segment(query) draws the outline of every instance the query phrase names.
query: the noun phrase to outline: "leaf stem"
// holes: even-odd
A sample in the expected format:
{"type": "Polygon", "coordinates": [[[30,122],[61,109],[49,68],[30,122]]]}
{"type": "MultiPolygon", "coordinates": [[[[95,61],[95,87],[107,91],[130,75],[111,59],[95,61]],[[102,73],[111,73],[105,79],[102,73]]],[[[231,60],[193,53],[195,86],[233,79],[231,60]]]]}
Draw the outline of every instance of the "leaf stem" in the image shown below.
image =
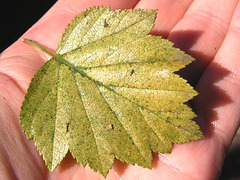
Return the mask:
{"type": "Polygon", "coordinates": [[[53,57],[57,56],[56,55],[50,51],[45,48],[34,41],[29,39],[22,39],[23,42],[27,42],[26,43],[31,45],[41,50],[47,54],[53,57]]]}
{"type": "Polygon", "coordinates": [[[47,54],[51,56],[62,63],[75,70],[85,76],[87,75],[78,69],[73,65],[67,61],[66,62],[65,58],[60,55],[53,53],[42,46],[34,41],[29,39],[22,39],[22,41],[27,43],[41,50],[47,54]]]}

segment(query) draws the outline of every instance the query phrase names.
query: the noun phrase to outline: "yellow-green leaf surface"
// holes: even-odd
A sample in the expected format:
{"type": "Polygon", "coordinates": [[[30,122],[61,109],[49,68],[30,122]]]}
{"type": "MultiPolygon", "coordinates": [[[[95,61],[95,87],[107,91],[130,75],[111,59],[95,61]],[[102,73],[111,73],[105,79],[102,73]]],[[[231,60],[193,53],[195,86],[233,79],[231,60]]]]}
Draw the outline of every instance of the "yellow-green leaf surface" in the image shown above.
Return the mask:
{"type": "MultiPolygon", "coordinates": [[[[102,7],[89,8],[71,21],[65,30],[55,54],[35,75],[31,82],[21,109],[21,123],[28,138],[33,138],[38,150],[43,157],[50,171],[53,171],[69,150],[75,159],[83,166],[89,165],[95,171],[105,176],[111,168],[115,158],[131,164],[137,164],[143,167],[151,168],[152,152],[171,153],[172,143],[183,143],[202,138],[203,136],[198,126],[192,119],[195,115],[188,106],[183,103],[193,98],[197,93],[186,81],[174,73],[193,61],[193,58],[178,49],[173,47],[172,43],[158,36],[148,35],[153,27],[156,16],[156,11],[150,10],[117,10],[111,11],[109,7],[102,7]]],[[[30,44],[35,44],[29,40],[30,44]]]]}

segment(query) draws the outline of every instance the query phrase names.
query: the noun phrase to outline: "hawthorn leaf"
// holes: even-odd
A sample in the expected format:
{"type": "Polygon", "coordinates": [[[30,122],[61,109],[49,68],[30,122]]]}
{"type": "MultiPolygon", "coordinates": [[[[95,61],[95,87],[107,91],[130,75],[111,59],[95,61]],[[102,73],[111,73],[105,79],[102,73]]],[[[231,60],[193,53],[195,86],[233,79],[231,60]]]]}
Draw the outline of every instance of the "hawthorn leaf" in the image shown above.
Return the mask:
{"type": "Polygon", "coordinates": [[[188,106],[183,104],[198,94],[187,82],[174,72],[191,63],[194,59],[180,50],[173,47],[173,43],[158,36],[148,35],[153,27],[157,12],[153,10],[112,10],[108,7],[99,6],[90,8],[76,16],[66,28],[55,53],[50,52],[31,40],[25,39],[24,41],[41,49],[53,57],[43,65],[35,75],[30,84],[21,108],[20,121],[28,139],[33,138],[36,146],[50,171],[54,170],[61,162],[68,151],[83,166],[89,165],[95,171],[106,177],[116,158],[123,162],[140,165],[145,168],[152,168],[152,151],[162,153],[171,153],[172,143],[180,144],[203,138],[203,135],[198,126],[192,119],[196,116],[188,106]]]}

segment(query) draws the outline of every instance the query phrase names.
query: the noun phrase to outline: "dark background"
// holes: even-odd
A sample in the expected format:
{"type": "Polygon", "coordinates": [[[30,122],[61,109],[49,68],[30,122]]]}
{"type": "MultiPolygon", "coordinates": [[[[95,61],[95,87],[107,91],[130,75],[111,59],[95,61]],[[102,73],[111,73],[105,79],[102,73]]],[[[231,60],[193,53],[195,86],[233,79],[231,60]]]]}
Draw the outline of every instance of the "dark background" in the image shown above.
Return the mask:
{"type": "MultiPolygon", "coordinates": [[[[22,1],[18,0],[9,1],[2,0],[1,3],[0,14],[1,12],[1,22],[0,26],[1,31],[0,36],[0,52],[1,52],[13,43],[27,30],[46,13],[51,6],[57,1],[55,0],[45,0],[47,1],[41,0],[42,1],[26,0],[22,1]]],[[[219,180],[240,180],[240,134],[235,139],[233,144],[230,149],[226,157],[221,176],[219,180]]]]}
{"type": "Polygon", "coordinates": [[[1,0],[0,9],[0,15],[1,13],[0,20],[0,52],[1,52],[14,42],[27,30],[37,21],[41,18],[41,16],[45,14],[48,10],[56,1],[57,0],[5,0],[1,0]]]}

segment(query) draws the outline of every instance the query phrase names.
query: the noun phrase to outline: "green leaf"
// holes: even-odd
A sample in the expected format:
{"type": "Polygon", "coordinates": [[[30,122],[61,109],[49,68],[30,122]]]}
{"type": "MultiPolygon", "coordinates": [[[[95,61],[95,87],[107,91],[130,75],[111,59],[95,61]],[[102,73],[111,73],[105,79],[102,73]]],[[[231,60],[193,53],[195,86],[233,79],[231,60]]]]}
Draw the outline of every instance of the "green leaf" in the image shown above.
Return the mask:
{"type": "Polygon", "coordinates": [[[43,157],[50,171],[54,170],[69,150],[74,158],[83,166],[89,165],[93,170],[97,171],[105,177],[114,162],[115,157],[121,161],[142,166],[151,169],[152,152],[171,153],[172,143],[183,143],[204,138],[199,126],[191,119],[196,116],[185,103],[198,94],[186,81],[174,73],[193,61],[194,59],[178,49],[173,47],[173,43],[158,36],[148,35],[153,27],[156,16],[156,11],[150,10],[117,10],[111,11],[109,7],[92,7],[79,15],[75,17],[65,30],[55,54],[50,52],[34,42],[26,39],[25,41],[39,48],[53,56],[35,75],[31,82],[21,109],[20,121],[28,138],[33,138],[39,152],[43,157]]]}

